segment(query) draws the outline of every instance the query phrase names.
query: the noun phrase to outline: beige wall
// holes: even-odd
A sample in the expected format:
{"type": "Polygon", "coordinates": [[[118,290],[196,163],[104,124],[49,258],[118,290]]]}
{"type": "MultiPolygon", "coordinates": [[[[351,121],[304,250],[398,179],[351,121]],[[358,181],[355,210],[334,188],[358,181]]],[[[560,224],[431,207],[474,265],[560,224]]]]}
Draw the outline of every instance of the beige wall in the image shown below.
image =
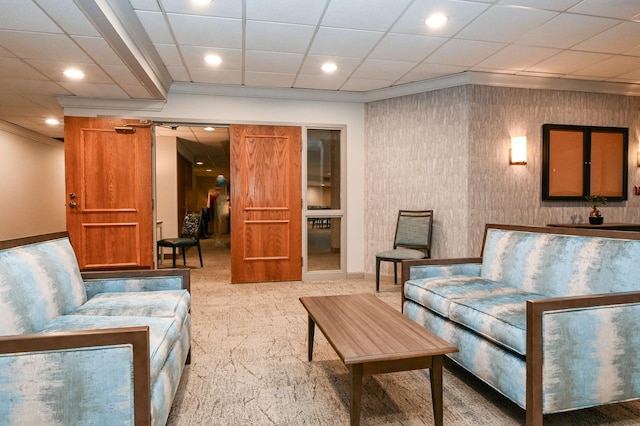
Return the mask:
{"type": "Polygon", "coordinates": [[[626,127],[630,129],[629,152],[629,201],[610,204],[602,208],[606,222],[640,222],[640,197],[632,195],[633,186],[640,184],[640,174],[636,161],[640,128],[640,98],[576,92],[524,89],[499,88],[484,86],[462,86],[366,104],[365,223],[365,268],[370,274],[374,269],[376,252],[390,248],[398,208],[433,208],[435,217],[433,249],[433,257],[477,256],[480,252],[485,223],[501,223],[542,225],[555,222],[587,221],[589,209],[585,202],[541,202],[542,139],[541,126],[546,123],[626,127]],[[528,165],[511,167],[508,162],[510,137],[523,135],[528,137],[528,165]]]}
{"type": "Polygon", "coordinates": [[[0,120],[0,194],[1,206],[0,211],[0,240],[3,240],[66,230],[65,207],[64,150],[63,143],[0,120]]]}

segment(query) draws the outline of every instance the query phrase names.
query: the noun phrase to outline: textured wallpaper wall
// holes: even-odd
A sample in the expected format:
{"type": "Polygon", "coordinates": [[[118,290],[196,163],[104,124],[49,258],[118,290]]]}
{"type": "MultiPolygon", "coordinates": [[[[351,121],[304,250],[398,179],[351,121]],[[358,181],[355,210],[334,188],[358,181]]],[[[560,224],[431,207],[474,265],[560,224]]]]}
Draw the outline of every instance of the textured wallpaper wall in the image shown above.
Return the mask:
{"type": "MultiPolygon", "coordinates": [[[[477,256],[480,252],[485,223],[544,225],[548,223],[587,222],[590,209],[585,202],[541,202],[542,127],[544,123],[629,127],[629,201],[610,204],[601,209],[606,222],[640,222],[640,196],[633,196],[633,185],[640,185],[640,172],[636,162],[640,132],[640,99],[626,96],[562,91],[504,88],[468,85],[368,103],[366,107],[365,133],[365,273],[375,272],[375,253],[391,248],[398,209],[434,209],[433,258],[477,256]],[[509,149],[511,136],[527,136],[528,164],[523,166],[509,165],[509,149]]],[[[391,274],[391,264],[383,263],[383,274],[391,274]]]]}

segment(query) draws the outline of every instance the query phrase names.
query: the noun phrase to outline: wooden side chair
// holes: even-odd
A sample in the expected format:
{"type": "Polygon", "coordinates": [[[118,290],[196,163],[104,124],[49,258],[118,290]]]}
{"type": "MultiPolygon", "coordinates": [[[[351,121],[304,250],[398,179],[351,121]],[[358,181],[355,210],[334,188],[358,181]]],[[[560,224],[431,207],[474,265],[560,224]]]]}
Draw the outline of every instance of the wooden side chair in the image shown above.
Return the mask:
{"type": "Polygon", "coordinates": [[[189,211],[184,218],[182,231],[179,238],[168,238],[157,241],[158,250],[161,247],[167,247],[172,249],[173,267],[176,268],[176,251],[178,247],[182,251],[183,263],[186,267],[186,259],[185,252],[187,247],[197,247],[201,266],[203,267],[201,248],[199,239],[200,235],[200,231],[202,224],[202,218],[200,213],[189,213],[189,211]]]}
{"type": "Polygon", "coordinates": [[[381,252],[376,254],[376,292],[379,292],[380,261],[394,262],[394,283],[397,284],[397,264],[404,260],[413,259],[430,258],[430,251],[433,220],[433,210],[423,210],[419,211],[411,210],[400,210],[398,216],[394,241],[393,249],[381,252]]]}

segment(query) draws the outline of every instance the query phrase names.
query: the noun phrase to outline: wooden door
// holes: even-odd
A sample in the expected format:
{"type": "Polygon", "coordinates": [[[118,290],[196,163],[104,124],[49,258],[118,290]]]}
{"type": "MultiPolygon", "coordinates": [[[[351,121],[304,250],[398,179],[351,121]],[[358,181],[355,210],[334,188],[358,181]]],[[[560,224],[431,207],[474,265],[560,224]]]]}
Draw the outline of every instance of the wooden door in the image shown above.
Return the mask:
{"type": "Polygon", "coordinates": [[[232,125],[230,129],[231,156],[230,162],[231,261],[231,283],[301,280],[302,271],[302,255],[301,218],[302,212],[301,183],[301,127],[272,126],[232,125]]]}
{"type": "Polygon", "coordinates": [[[65,145],[66,211],[67,229],[81,269],[153,268],[153,236],[151,135],[149,127],[136,127],[134,133],[117,133],[113,126],[122,126],[134,120],[106,118],[65,117],[65,145]]]}

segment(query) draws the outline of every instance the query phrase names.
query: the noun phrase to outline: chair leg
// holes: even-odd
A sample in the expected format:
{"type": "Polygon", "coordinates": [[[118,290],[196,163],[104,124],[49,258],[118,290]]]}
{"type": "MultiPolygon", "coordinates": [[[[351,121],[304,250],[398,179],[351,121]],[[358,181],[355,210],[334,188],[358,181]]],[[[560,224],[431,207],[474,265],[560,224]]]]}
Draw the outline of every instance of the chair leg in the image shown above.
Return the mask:
{"type": "Polygon", "coordinates": [[[378,258],[376,258],[376,292],[379,292],[379,284],[380,266],[380,259],[378,258]]]}
{"type": "Polygon", "coordinates": [[[203,267],[203,263],[201,251],[201,247],[199,242],[198,240],[197,247],[199,255],[200,263],[201,267],[203,267]]]}
{"type": "Polygon", "coordinates": [[[173,268],[176,268],[176,248],[174,245],[172,248],[172,252],[173,268]]]}
{"type": "Polygon", "coordinates": [[[183,260],[183,265],[186,266],[186,249],[185,247],[181,247],[181,249],[183,260]]]}
{"type": "Polygon", "coordinates": [[[394,261],[393,263],[394,265],[394,284],[397,284],[397,262],[394,261]]]}

